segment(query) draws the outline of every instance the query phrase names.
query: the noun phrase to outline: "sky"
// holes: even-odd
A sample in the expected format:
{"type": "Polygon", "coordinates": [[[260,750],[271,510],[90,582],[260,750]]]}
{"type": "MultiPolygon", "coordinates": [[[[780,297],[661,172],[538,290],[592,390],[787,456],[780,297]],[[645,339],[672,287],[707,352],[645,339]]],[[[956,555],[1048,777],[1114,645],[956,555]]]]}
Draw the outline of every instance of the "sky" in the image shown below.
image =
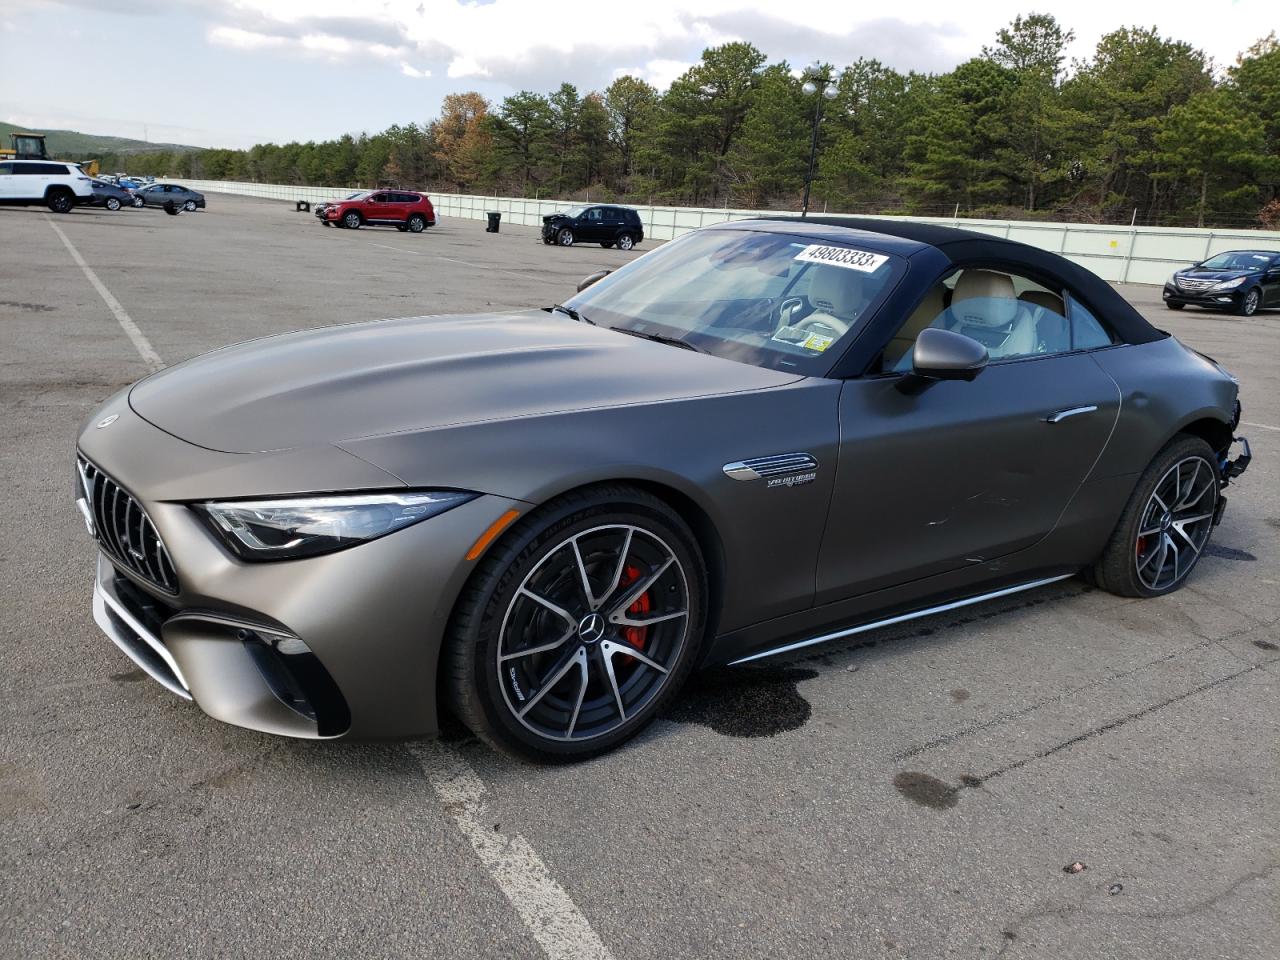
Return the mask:
{"type": "Polygon", "coordinates": [[[693,63],[707,45],[749,40],[775,61],[804,65],[816,59],[841,66],[866,55],[901,70],[944,71],[977,54],[1017,13],[1048,12],[1077,34],[1069,55],[1087,58],[1102,35],[1121,26],[1154,26],[1164,35],[1194,43],[1225,68],[1245,48],[1280,24],[1277,0],[1232,0],[1211,5],[1165,0],[1046,2],[923,0],[880,7],[840,0],[647,0],[344,0],[5,0],[0,5],[0,119],[17,124],[207,146],[245,147],[263,141],[316,140],[433,119],[447,93],[476,89],[493,102],[523,88],[547,93],[567,80],[586,93],[630,72],[663,89],[693,63]]]}

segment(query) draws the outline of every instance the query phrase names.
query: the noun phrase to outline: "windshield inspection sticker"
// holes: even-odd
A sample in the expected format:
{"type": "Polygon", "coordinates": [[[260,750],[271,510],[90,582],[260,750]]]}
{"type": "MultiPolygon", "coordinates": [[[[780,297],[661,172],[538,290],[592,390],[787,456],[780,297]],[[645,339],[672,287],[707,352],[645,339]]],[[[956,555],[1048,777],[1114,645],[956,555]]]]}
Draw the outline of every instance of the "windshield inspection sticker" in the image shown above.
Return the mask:
{"type": "Polygon", "coordinates": [[[867,273],[873,273],[888,260],[888,256],[844,247],[820,245],[813,244],[806,247],[793,259],[797,261],[832,265],[867,273]]]}

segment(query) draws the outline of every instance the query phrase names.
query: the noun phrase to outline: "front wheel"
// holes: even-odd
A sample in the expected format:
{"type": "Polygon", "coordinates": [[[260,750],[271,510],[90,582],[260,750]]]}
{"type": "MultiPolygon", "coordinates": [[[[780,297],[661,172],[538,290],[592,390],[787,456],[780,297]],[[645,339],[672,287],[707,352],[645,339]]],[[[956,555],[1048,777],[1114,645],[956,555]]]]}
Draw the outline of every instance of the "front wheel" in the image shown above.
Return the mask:
{"type": "Polygon", "coordinates": [[[358,229],[361,225],[361,216],[356,212],[352,211],[345,214],[342,221],[344,226],[349,229],[358,229]]]}
{"type": "Polygon", "coordinates": [[[104,203],[106,209],[113,212],[118,211],[121,207],[121,203],[119,199],[115,197],[108,197],[104,203]]]}
{"type": "Polygon", "coordinates": [[[1260,290],[1256,287],[1247,291],[1237,307],[1236,311],[1239,315],[1249,317],[1255,314],[1261,302],[1261,297],[1260,290]]]}
{"type": "Polygon", "coordinates": [[[573,231],[568,228],[563,228],[558,232],[557,239],[558,244],[564,247],[568,247],[573,245],[575,241],[575,237],[573,231]]]}
{"type": "Polygon", "coordinates": [[[630,251],[634,246],[635,241],[632,235],[624,233],[617,238],[617,245],[620,250],[626,251],[630,251]]]}
{"type": "Polygon", "coordinates": [[[505,752],[533,760],[559,762],[581,760],[610,750],[642,730],[675,694],[696,662],[705,622],[707,590],[701,552],[686,523],[663,502],[635,488],[610,486],[565,496],[520,521],[478,566],[451,619],[441,668],[455,713],[477,734],[505,752]]]}
{"type": "Polygon", "coordinates": [[[1154,597],[1172,592],[1181,586],[1197,563],[1212,533],[1219,500],[1220,477],[1214,452],[1202,438],[1183,434],[1166,446],[1143,473],[1107,545],[1092,571],[1098,586],[1124,597],[1154,597]]]}
{"type": "Polygon", "coordinates": [[[1182,303],[1172,302],[1166,302],[1166,307],[1171,310],[1181,310],[1186,306],[1182,303]]]}
{"type": "Polygon", "coordinates": [[[132,206],[135,208],[140,208],[144,207],[145,203],[144,199],[139,196],[135,196],[132,201],[132,206]]]}
{"type": "Polygon", "coordinates": [[[195,212],[197,208],[197,203],[192,199],[187,199],[183,205],[183,209],[189,212],[195,212]]]}

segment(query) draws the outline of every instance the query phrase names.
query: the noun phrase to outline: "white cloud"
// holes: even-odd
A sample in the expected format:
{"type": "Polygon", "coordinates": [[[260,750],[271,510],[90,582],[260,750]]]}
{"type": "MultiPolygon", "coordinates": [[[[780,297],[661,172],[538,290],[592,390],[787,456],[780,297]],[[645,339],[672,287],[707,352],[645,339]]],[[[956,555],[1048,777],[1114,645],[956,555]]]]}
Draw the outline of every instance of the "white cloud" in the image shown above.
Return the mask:
{"type": "Polygon", "coordinates": [[[458,79],[488,77],[491,73],[472,57],[466,56],[453,57],[448,66],[447,76],[452,79],[458,79]]]}
{"type": "Polygon", "coordinates": [[[431,76],[431,70],[421,70],[404,61],[400,61],[400,66],[402,74],[408,77],[419,79],[423,78],[427,78],[431,76]]]}
{"type": "Polygon", "coordinates": [[[283,37],[266,35],[238,28],[225,26],[219,26],[210,30],[208,36],[210,41],[217,45],[246,50],[255,50],[267,48],[277,48],[286,45],[287,41],[283,37]]]}

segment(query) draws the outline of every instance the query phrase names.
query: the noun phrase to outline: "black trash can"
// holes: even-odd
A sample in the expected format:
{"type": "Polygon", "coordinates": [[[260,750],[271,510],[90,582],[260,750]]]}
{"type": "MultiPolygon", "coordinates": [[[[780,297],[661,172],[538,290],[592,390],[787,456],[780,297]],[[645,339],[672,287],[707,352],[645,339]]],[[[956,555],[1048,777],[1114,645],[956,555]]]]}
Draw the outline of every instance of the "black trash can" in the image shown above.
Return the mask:
{"type": "Polygon", "coordinates": [[[310,203],[307,201],[296,201],[296,212],[310,212],[310,203]]]}
{"type": "Polygon", "coordinates": [[[496,211],[490,211],[486,213],[487,221],[486,232],[494,233],[498,233],[500,227],[501,213],[496,211]]]}

